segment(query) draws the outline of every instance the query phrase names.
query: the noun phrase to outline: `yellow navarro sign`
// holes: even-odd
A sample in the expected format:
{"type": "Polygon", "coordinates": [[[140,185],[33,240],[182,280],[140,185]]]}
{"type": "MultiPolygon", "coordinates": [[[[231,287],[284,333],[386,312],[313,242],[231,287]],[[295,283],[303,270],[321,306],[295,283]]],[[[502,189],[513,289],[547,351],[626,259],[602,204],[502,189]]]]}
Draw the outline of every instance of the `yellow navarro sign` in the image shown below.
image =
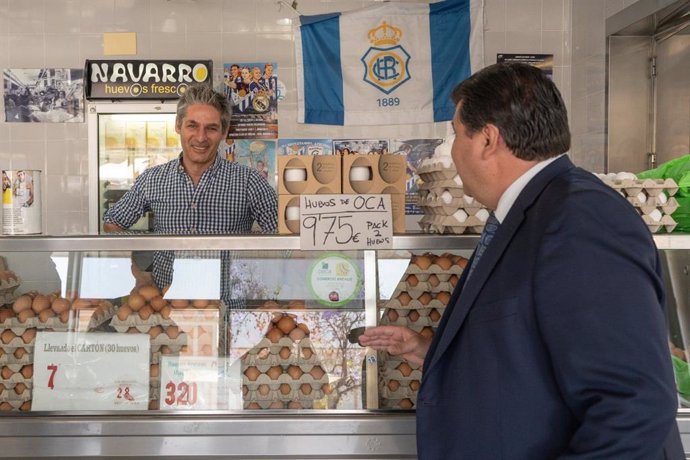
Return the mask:
{"type": "Polygon", "coordinates": [[[212,84],[212,60],[158,60],[154,61],[138,60],[87,60],[85,66],[85,93],[87,99],[142,99],[153,100],[176,99],[183,93],[190,84],[201,83],[212,84]]]}

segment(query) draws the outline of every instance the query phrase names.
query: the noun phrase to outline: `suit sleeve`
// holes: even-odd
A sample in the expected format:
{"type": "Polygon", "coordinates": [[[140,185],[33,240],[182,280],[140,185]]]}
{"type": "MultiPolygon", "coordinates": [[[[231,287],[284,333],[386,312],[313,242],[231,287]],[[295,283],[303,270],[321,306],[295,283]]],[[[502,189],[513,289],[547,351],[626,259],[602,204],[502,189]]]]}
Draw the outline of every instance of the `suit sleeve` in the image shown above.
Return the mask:
{"type": "Polygon", "coordinates": [[[534,283],[536,318],[562,397],[580,424],[560,460],[609,459],[615,458],[636,459],[657,458],[675,421],[677,403],[668,347],[663,288],[658,255],[649,232],[633,209],[617,197],[597,193],[589,199],[565,203],[545,231],[539,247],[534,283]]]}

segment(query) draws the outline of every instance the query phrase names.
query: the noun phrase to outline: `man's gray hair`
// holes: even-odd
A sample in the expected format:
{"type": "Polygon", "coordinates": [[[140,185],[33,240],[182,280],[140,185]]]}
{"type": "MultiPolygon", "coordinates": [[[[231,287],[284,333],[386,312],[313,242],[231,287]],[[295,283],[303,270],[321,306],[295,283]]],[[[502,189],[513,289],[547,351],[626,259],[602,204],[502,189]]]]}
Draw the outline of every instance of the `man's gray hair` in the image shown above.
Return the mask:
{"type": "Polygon", "coordinates": [[[215,91],[209,84],[195,84],[187,87],[186,91],[180,96],[177,106],[176,123],[179,126],[187,113],[187,109],[190,105],[197,104],[203,104],[212,106],[220,112],[221,116],[221,125],[223,130],[226,134],[230,125],[231,115],[231,108],[226,97],[222,93],[215,91]]]}

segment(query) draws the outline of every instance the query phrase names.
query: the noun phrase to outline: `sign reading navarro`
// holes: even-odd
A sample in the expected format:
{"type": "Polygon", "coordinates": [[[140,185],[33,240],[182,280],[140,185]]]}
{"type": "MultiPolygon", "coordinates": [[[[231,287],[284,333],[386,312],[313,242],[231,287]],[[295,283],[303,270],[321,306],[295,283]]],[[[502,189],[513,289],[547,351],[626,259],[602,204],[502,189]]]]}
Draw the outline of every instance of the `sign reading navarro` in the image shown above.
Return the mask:
{"type": "Polygon", "coordinates": [[[212,84],[212,60],[157,60],[153,61],[141,60],[87,60],[85,66],[85,90],[87,99],[147,99],[151,100],[178,99],[190,84],[197,83],[203,83],[212,84]]]}

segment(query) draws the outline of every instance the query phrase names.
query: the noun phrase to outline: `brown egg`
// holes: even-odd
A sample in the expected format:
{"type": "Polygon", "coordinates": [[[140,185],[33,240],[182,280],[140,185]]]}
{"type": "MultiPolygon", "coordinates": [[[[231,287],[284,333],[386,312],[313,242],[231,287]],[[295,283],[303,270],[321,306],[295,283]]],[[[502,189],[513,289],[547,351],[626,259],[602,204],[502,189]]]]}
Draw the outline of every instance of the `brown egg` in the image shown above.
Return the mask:
{"type": "Polygon", "coordinates": [[[279,303],[273,300],[267,300],[262,304],[261,308],[264,309],[280,309],[281,307],[279,303]]]}
{"type": "Polygon", "coordinates": [[[192,306],[195,308],[207,308],[209,305],[209,301],[205,299],[197,299],[192,301],[192,306]]]}
{"type": "Polygon", "coordinates": [[[285,395],[289,394],[292,390],[292,389],[290,385],[286,383],[282,383],[279,387],[279,390],[281,394],[285,395]]]}
{"type": "Polygon", "coordinates": [[[412,401],[408,398],[405,398],[400,401],[398,405],[399,405],[400,408],[405,409],[411,409],[414,405],[412,401]]]}
{"type": "Polygon", "coordinates": [[[51,309],[47,309],[40,312],[39,317],[39,321],[43,323],[47,322],[49,319],[56,316],[55,312],[51,309]]]}
{"type": "Polygon", "coordinates": [[[12,376],[14,373],[9,367],[5,366],[3,366],[1,371],[0,372],[0,376],[5,380],[9,380],[12,376]]]}
{"type": "Polygon", "coordinates": [[[454,263],[464,269],[465,268],[466,268],[468,261],[469,260],[461,256],[459,256],[455,259],[454,263]]]}
{"type": "Polygon", "coordinates": [[[126,333],[131,334],[138,334],[142,333],[135,327],[129,327],[126,332],[126,333]]]}
{"type": "Polygon", "coordinates": [[[250,381],[254,381],[258,378],[261,373],[260,373],[259,369],[254,366],[250,366],[245,370],[244,374],[248,379],[250,381]]]}
{"type": "Polygon", "coordinates": [[[279,352],[279,355],[281,359],[286,360],[290,357],[291,353],[291,349],[288,347],[282,347],[279,352]]]}
{"type": "Polygon", "coordinates": [[[45,295],[39,294],[33,299],[32,304],[32,310],[37,314],[49,308],[51,303],[49,297],[45,295]]]}
{"type": "Polygon", "coordinates": [[[160,349],[161,354],[164,355],[170,355],[174,353],[172,348],[167,345],[162,345],[160,349]]]}
{"type": "Polygon", "coordinates": [[[406,362],[402,362],[401,364],[397,366],[397,368],[401,373],[404,377],[409,377],[413,370],[410,365],[406,362]]]}
{"type": "Polygon", "coordinates": [[[28,319],[33,318],[37,315],[35,313],[32,309],[28,309],[22,311],[17,314],[17,318],[20,323],[25,323],[28,319]]]}
{"type": "Polygon", "coordinates": [[[396,322],[399,317],[399,315],[396,310],[392,309],[388,309],[386,315],[390,322],[396,322]]]}
{"type": "Polygon", "coordinates": [[[290,401],[287,406],[289,410],[290,409],[302,409],[303,407],[302,403],[298,401],[290,401]]]}
{"type": "Polygon", "coordinates": [[[413,287],[417,286],[419,281],[416,275],[412,274],[411,274],[407,276],[406,281],[406,282],[409,287],[413,287]]]}
{"type": "Polygon", "coordinates": [[[149,319],[154,312],[152,307],[150,305],[146,304],[138,311],[138,316],[139,316],[141,320],[145,321],[149,319]]]}
{"type": "Polygon", "coordinates": [[[401,292],[397,297],[397,299],[401,306],[406,306],[409,304],[412,299],[410,295],[406,292],[401,292]]]}
{"type": "Polygon", "coordinates": [[[312,393],[313,389],[311,385],[307,383],[303,383],[300,387],[300,389],[301,393],[305,395],[309,395],[312,393]]]}
{"type": "Polygon", "coordinates": [[[306,334],[301,328],[297,327],[296,327],[289,332],[289,336],[294,342],[298,342],[303,339],[306,335],[306,334]]]}
{"type": "Polygon", "coordinates": [[[203,356],[210,356],[215,355],[213,349],[210,344],[206,344],[201,347],[201,348],[200,354],[203,356]]]}
{"type": "Polygon", "coordinates": [[[172,309],[170,305],[165,305],[160,311],[160,313],[161,317],[165,319],[169,319],[171,314],[172,309]]]}
{"type": "Polygon", "coordinates": [[[418,380],[412,380],[411,382],[410,380],[409,386],[411,390],[416,391],[419,389],[420,385],[420,381],[418,380]]]}
{"type": "Polygon", "coordinates": [[[421,335],[426,338],[432,338],[434,334],[433,328],[432,328],[428,326],[426,327],[425,327],[420,331],[420,335],[421,335]]]}
{"type": "Polygon", "coordinates": [[[304,359],[309,360],[313,355],[313,350],[309,347],[303,347],[302,350],[302,355],[304,359]]]}
{"type": "Polygon", "coordinates": [[[415,322],[419,319],[420,315],[417,310],[412,310],[408,313],[407,317],[410,322],[415,322]]]}
{"type": "Polygon", "coordinates": [[[436,299],[441,302],[444,306],[447,305],[451,297],[451,296],[450,292],[443,291],[436,294],[436,299]]]}
{"type": "Polygon", "coordinates": [[[439,321],[439,320],[441,316],[440,312],[436,309],[432,309],[429,314],[429,317],[431,321],[435,322],[439,321]]]}
{"type": "Polygon", "coordinates": [[[417,300],[423,305],[427,305],[432,299],[431,294],[427,292],[425,292],[421,294],[417,300]]]}
{"type": "Polygon", "coordinates": [[[68,323],[70,318],[70,314],[71,312],[70,310],[66,310],[59,313],[59,318],[60,322],[64,323],[68,323]]]}
{"type": "Polygon", "coordinates": [[[273,327],[267,332],[266,337],[273,343],[277,343],[284,335],[282,331],[278,328],[277,327],[273,327]]]}
{"type": "Polygon", "coordinates": [[[70,309],[70,301],[64,298],[56,298],[52,303],[51,307],[55,313],[59,314],[70,309]]]}
{"type": "Polygon", "coordinates": [[[247,385],[242,385],[242,393],[245,397],[248,394],[249,390],[247,385]]]}
{"type": "Polygon", "coordinates": [[[265,348],[262,348],[258,351],[257,356],[259,359],[264,360],[268,358],[270,354],[270,349],[267,347],[263,347],[265,348]]]}
{"type": "MultiPolygon", "coordinates": [[[[72,303],[72,307],[75,309],[80,309],[89,308],[93,305],[90,299],[76,298],[72,303]]],[[[36,299],[35,298],[34,301],[34,305],[36,301],[36,299]]]]}
{"type": "Polygon", "coordinates": [[[24,294],[26,295],[19,296],[14,302],[12,306],[13,311],[16,313],[29,309],[32,307],[33,300],[31,296],[24,294]]]}
{"type": "Polygon", "coordinates": [[[160,372],[160,365],[155,363],[150,365],[150,377],[154,378],[159,376],[160,372]]]}
{"type": "Polygon", "coordinates": [[[130,307],[126,305],[123,305],[118,308],[116,315],[119,320],[124,321],[133,313],[130,307]]]}
{"type": "Polygon", "coordinates": [[[157,296],[152,299],[151,298],[150,304],[154,311],[158,312],[167,305],[167,301],[165,300],[160,296],[157,296]]]}
{"type": "Polygon", "coordinates": [[[16,385],[14,388],[14,392],[18,395],[22,395],[24,392],[28,387],[24,383],[20,382],[16,384],[16,385]]]}
{"type": "Polygon", "coordinates": [[[274,401],[267,407],[270,409],[285,409],[285,404],[282,402],[284,401],[274,401]]]}
{"type": "Polygon", "coordinates": [[[303,374],[303,371],[298,366],[294,365],[290,365],[287,370],[287,374],[294,380],[298,380],[303,374]]]}
{"type": "Polygon", "coordinates": [[[444,270],[449,270],[453,264],[452,260],[449,257],[445,256],[440,256],[436,258],[435,257],[434,263],[444,270]]]}
{"type": "Polygon", "coordinates": [[[0,411],[12,411],[14,408],[10,403],[6,402],[2,402],[1,404],[0,402],[0,411]]]}
{"type": "Polygon", "coordinates": [[[160,297],[161,293],[156,286],[148,284],[139,288],[139,293],[148,303],[155,297],[160,297]]]}
{"type": "Polygon", "coordinates": [[[261,406],[256,402],[249,402],[251,403],[247,404],[246,409],[250,410],[261,409],[261,406]]]}
{"type": "Polygon", "coordinates": [[[400,382],[398,380],[392,379],[391,379],[387,385],[390,390],[394,392],[395,391],[397,391],[400,386],[400,382]]]}
{"type": "Polygon", "coordinates": [[[173,308],[177,309],[181,308],[185,308],[189,307],[189,301],[184,299],[174,299],[169,302],[172,307],[173,308]]]}
{"type": "Polygon", "coordinates": [[[33,375],[33,364],[29,364],[22,367],[20,372],[25,379],[31,379],[33,375]]]}
{"type": "Polygon", "coordinates": [[[17,348],[13,354],[16,359],[20,360],[29,352],[24,348],[20,348],[17,348]]]}
{"type": "Polygon", "coordinates": [[[290,333],[295,327],[295,323],[294,318],[288,315],[284,315],[277,323],[277,327],[286,335],[290,333]]]}
{"type": "Polygon", "coordinates": [[[452,274],[449,278],[449,282],[453,288],[454,287],[459,279],[459,278],[456,274],[452,274]]]}
{"type": "Polygon", "coordinates": [[[37,332],[36,328],[28,328],[30,329],[26,329],[24,333],[22,333],[21,338],[22,336],[22,341],[26,344],[32,343],[34,340],[37,332]]]}
{"type": "Polygon", "coordinates": [[[304,309],[305,305],[304,300],[293,300],[288,303],[288,309],[304,309]]]}
{"type": "Polygon", "coordinates": [[[155,338],[163,332],[163,328],[159,325],[158,325],[151,327],[147,333],[153,339],[155,338]]]}
{"type": "Polygon", "coordinates": [[[175,339],[180,335],[180,331],[178,326],[172,325],[173,326],[168,326],[165,330],[166,335],[171,339],[175,339]]]}
{"type": "Polygon", "coordinates": [[[306,336],[309,336],[310,332],[309,328],[308,327],[305,323],[299,323],[298,325],[297,323],[297,328],[298,328],[304,332],[306,336]]]}
{"type": "Polygon", "coordinates": [[[283,372],[283,370],[281,366],[271,366],[266,373],[268,377],[272,380],[274,380],[278,379],[283,372]]]}
{"type": "Polygon", "coordinates": [[[412,263],[416,265],[422,270],[427,270],[430,266],[432,262],[431,258],[427,255],[417,255],[412,257],[412,263]]]}
{"type": "Polygon", "coordinates": [[[309,373],[315,380],[319,380],[320,379],[324,376],[325,372],[324,371],[319,365],[312,367],[312,368],[309,372],[309,373]]]}
{"type": "Polygon", "coordinates": [[[146,303],[146,299],[141,295],[136,293],[132,293],[129,297],[127,301],[127,305],[131,308],[132,311],[139,311],[146,303]]]}
{"type": "Polygon", "coordinates": [[[332,385],[328,383],[324,383],[321,388],[324,393],[324,394],[328,395],[332,393],[333,389],[332,385]]]}
{"type": "Polygon", "coordinates": [[[428,279],[428,282],[431,287],[436,287],[440,284],[440,280],[436,274],[431,274],[428,279]]]}
{"type": "Polygon", "coordinates": [[[4,323],[6,320],[15,316],[15,312],[11,309],[0,309],[0,323],[4,323]]]}
{"type": "Polygon", "coordinates": [[[269,393],[270,392],[270,388],[268,384],[260,384],[257,389],[260,395],[265,396],[267,396],[269,393]]]}
{"type": "Polygon", "coordinates": [[[1,342],[6,344],[12,341],[16,336],[13,331],[9,330],[11,329],[5,329],[0,335],[0,340],[1,342]]]}

